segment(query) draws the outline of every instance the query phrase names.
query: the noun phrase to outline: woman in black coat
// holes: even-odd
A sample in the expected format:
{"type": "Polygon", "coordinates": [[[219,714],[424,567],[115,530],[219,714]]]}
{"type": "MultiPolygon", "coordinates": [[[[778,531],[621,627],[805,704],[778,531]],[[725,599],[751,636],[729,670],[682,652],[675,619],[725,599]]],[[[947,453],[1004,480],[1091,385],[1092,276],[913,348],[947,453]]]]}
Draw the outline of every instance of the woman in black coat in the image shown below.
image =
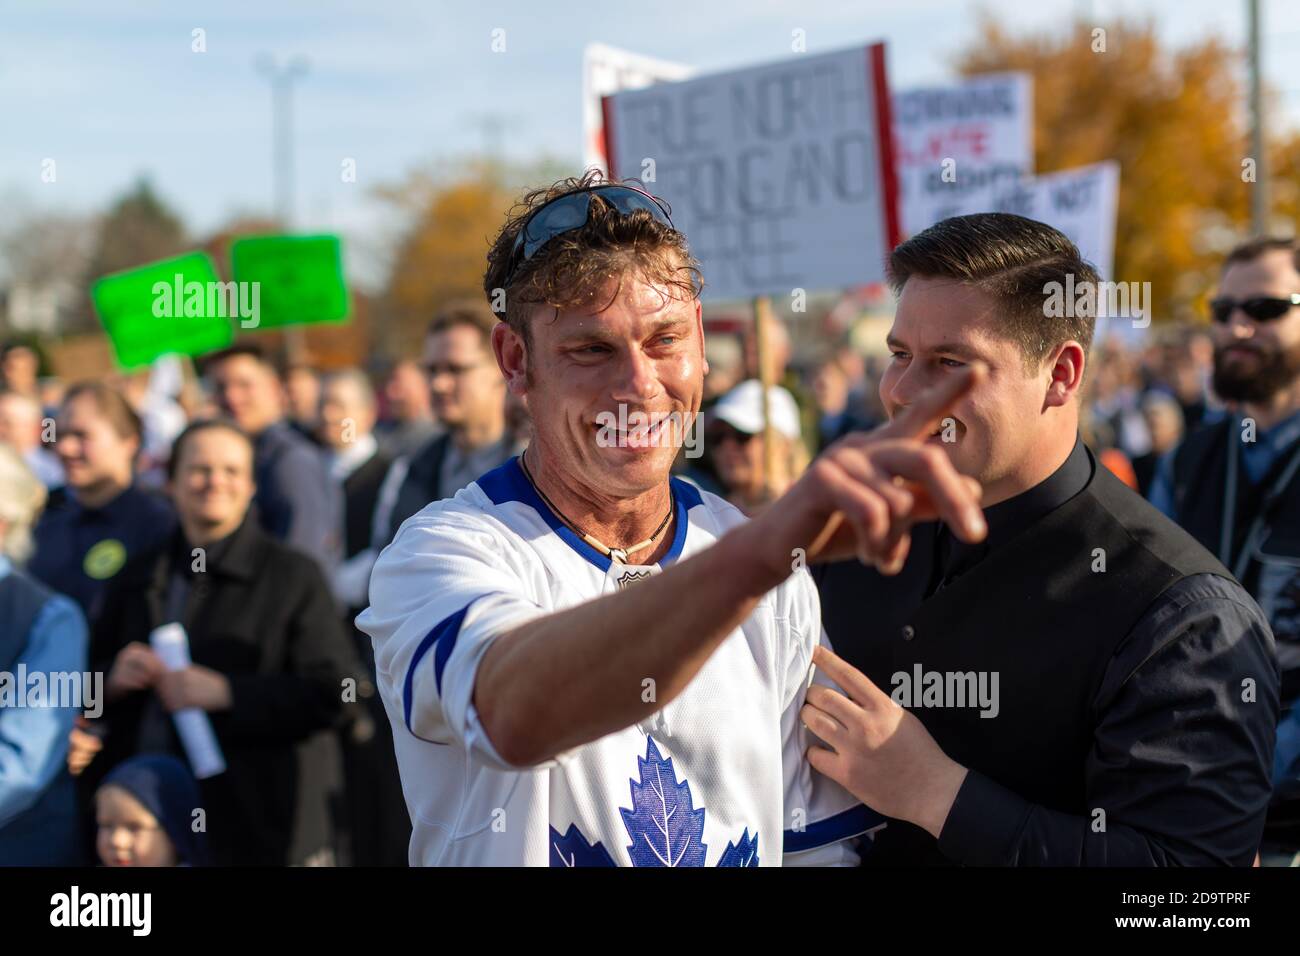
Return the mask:
{"type": "Polygon", "coordinates": [[[254,491],[252,444],[236,426],[222,422],[201,422],[191,426],[176,440],[169,475],[181,527],[164,548],[131,564],[109,592],[91,642],[92,667],[106,671],[105,749],[92,763],[82,784],[89,789],[115,764],[139,752],[166,751],[183,756],[170,714],[194,706],[208,713],[228,769],[201,782],[202,812],[215,863],[230,865],[330,864],[334,861],[335,835],[344,818],[337,729],[351,718],[356,678],[361,674],[325,580],[313,559],[267,536],[249,511],[254,491]],[[148,644],[153,629],[177,621],[187,632],[192,666],[169,672],[148,644]]]}

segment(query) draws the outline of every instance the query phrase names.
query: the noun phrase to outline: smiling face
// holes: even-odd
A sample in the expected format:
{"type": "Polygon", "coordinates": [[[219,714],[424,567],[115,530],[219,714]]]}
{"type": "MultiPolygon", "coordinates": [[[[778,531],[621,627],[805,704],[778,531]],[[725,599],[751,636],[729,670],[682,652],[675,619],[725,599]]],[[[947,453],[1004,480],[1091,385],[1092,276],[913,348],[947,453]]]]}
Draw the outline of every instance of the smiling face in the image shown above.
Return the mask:
{"type": "Polygon", "coordinates": [[[135,437],[120,435],[91,395],[80,394],[67,401],[61,410],[56,425],[56,451],[63,467],[68,485],[75,490],[90,492],[102,487],[124,487],[131,482],[132,464],[140,443],[135,437]]]}
{"type": "Polygon", "coordinates": [[[235,354],[222,359],[211,372],[211,380],[216,400],[222,411],[233,419],[249,434],[256,436],[283,416],[284,396],[280,382],[273,369],[253,356],[245,354],[235,354]]]}
{"type": "MultiPolygon", "coordinates": [[[[946,451],[959,471],[976,478],[984,486],[986,507],[1036,484],[1043,466],[1054,458],[1045,448],[1073,442],[1077,428],[1076,381],[1069,383],[1060,358],[1071,342],[1051,351],[1039,370],[1028,371],[1022,349],[998,331],[998,302],[986,292],[955,280],[914,276],[906,281],[888,339],[892,357],[880,381],[880,398],[891,419],[946,375],[976,360],[989,367],[986,378],[962,399],[931,440],[946,451]]],[[[1082,374],[1082,349],[1074,345],[1078,355],[1070,354],[1076,378],[1082,374]]]]}
{"type": "Polygon", "coordinates": [[[666,286],[650,284],[631,272],[618,281],[611,279],[593,298],[595,312],[581,307],[558,311],[543,307],[534,308],[529,327],[529,344],[506,326],[499,327],[493,341],[512,391],[525,397],[533,419],[533,444],[546,464],[601,498],[631,498],[664,483],[682,439],[679,426],[688,426],[701,405],[705,370],[701,309],[697,299],[688,299],[666,286]]]}
{"type": "Polygon", "coordinates": [[[255,492],[253,477],[253,451],[249,442],[242,436],[226,428],[212,427],[191,434],[182,445],[171,482],[171,493],[187,535],[196,543],[223,538],[237,529],[243,520],[255,492]]]}
{"type": "MultiPolygon", "coordinates": [[[[1228,401],[1264,402],[1293,383],[1300,372],[1300,306],[1295,306],[1276,320],[1256,321],[1236,308],[1227,322],[1214,325],[1214,383],[1216,392],[1228,401]]],[[[1300,290],[1300,274],[1296,270],[1293,253],[1284,249],[1272,249],[1251,260],[1231,263],[1223,273],[1218,296],[1239,301],[1255,298],[1286,298],[1300,290]]]]}

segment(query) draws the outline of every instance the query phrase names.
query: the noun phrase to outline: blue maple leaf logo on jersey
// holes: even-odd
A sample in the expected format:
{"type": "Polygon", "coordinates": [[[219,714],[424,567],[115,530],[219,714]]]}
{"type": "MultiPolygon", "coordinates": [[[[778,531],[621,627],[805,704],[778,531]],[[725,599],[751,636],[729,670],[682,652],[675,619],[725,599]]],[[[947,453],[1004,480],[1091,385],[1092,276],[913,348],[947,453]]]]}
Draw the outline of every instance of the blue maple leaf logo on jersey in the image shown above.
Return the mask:
{"type": "Polygon", "coordinates": [[[647,756],[637,759],[641,782],[631,781],[632,809],[620,808],[620,813],[632,843],[627,848],[634,867],[651,867],[704,866],[707,847],[703,842],[705,810],[694,810],[688,781],[677,782],[671,758],[664,760],[651,738],[647,737],[647,756]]]}
{"type": "Polygon", "coordinates": [[[594,846],[589,843],[575,824],[571,824],[566,832],[562,837],[554,827],[550,827],[550,865],[554,867],[612,867],[616,864],[601,842],[597,842],[594,846]]]}
{"type": "MultiPolygon", "coordinates": [[[[703,841],[705,808],[695,809],[689,784],[686,780],[678,782],[671,758],[663,759],[652,738],[647,737],[647,753],[644,759],[637,757],[640,780],[630,779],[631,808],[619,808],[627,832],[632,842],[627,848],[633,865],[639,867],[704,867],[708,847],[703,841]]],[[[575,824],[571,824],[563,836],[554,827],[550,827],[550,866],[615,866],[615,862],[601,842],[591,844],[575,824]]],[[[717,865],[721,867],[758,867],[758,833],[750,837],[746,827],[738,843],[729,843],[717,865]]]]}
{"type": "Polygon", "coordinates": [[[758,867],[758,836],[757,832],[751,839],[746,828],[738,844],[729,843],[717,865],[721,867],[758,867]]]}

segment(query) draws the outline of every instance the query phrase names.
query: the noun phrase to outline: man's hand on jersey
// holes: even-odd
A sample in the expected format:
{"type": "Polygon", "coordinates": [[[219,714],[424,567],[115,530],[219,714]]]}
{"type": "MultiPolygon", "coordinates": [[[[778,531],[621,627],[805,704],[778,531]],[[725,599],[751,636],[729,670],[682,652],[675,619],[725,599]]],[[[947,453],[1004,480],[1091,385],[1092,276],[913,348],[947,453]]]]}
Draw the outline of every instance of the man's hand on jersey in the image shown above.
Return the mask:
{"type": "Polygon", "coordinates": [[[938,838],[967,771],[944,753],[918,718],[897,704],[863,674],[821,645],[814,650],[814,664],[845,690],[844,694],[816,683],[810,687],[800,718],[810,731],[831,747],[810,746],[807,756],[812,767],[834,780],[869,807],[886,816],[911,822],[938,838]]]}
{"type": "Polygon", "coordinates": [[[973,543],[985,537],[986,527],[980,506],[981,488],[974,479],[959,474],[943,450],[928,440],[957,403],[987,373],[982,365],[972,365],[946,376],[940,384],[926,391],[889,423],[869,433],[847,436],[822,453],[790,491],[750,524],[768,561],[783,561],[786,567],[771,566],[771,570],[787,576],[794,549],[802,548],[807,563],[855,557],[889,575],[900,571],[910,546],[910,529],[914,523],[939,519],[947,523],[960,538],[973,543]]]}

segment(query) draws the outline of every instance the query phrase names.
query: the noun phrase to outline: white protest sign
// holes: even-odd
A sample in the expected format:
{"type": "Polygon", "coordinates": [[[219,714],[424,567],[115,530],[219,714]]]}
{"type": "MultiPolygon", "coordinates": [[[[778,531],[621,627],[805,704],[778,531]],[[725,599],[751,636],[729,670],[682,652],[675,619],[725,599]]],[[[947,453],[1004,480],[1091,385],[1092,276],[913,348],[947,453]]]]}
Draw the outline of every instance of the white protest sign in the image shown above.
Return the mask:
{"type": "Polygon", "coordinates": [[[670,203],[674,221],[703,265],[707,297],[718,300],[855,286],[882,279],[885,257],[898,239],[898,221],[883,43],[867,47],[794,59],[611,95],[604,100],[606,143],[614,178],[641,178],[647,189],[670,203]]]}
{"type": "Polygon", "coordinates": [[[912,235],[951,214],[949,210],[973,193],[983,194],[987,188],[1014,184],[1033,171],[1032,77],[1024,72],[979,75],[950,85],[902,90],[892,96],[893,127],[899,184],[900,214],[904,235],[912,235]]]}
{"type": "Polygon", "coordinates": [[[583,156],[584,168],[595,168],[608,172],[605,152],[602,107],[602,98],[618,91],[644,88],[658,82],[669,82],[687,79],[695,72],[692,67],[636,54],[603,44],[592,43],[583,50],[583,125],[584,137],[583,156]]]}
{"type": "Polygon", "coordinates": [[[944,217],[982,212],[1009,212],[1046,223],[1060,230],[1078,246],[1084,258],[1095,266],[1104,281],[1111,278],[1119,187],[1119,164],[1113,160],[1030,178],[1013,185],[989,186],[979,194],[969,196],[961,203],[946,211],[944,217]]]}

